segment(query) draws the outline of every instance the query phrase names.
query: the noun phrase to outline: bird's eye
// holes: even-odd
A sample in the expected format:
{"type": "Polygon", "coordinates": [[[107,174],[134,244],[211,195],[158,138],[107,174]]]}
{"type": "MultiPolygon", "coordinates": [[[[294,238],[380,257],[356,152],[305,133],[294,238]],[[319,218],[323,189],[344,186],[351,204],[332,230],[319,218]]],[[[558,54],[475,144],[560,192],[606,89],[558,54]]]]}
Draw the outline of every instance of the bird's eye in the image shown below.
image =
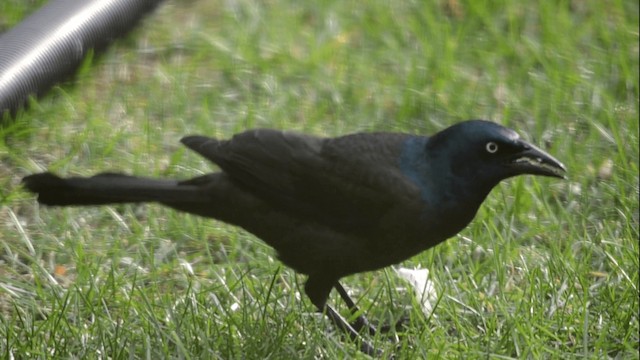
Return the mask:
{"type": "Polygon", "coordinates": [[[489,142],[486,144],[486,148],[487,152],[492,153],[492,154],[497,152],[498,150],[498,144],[494,142],[489,142]]]}

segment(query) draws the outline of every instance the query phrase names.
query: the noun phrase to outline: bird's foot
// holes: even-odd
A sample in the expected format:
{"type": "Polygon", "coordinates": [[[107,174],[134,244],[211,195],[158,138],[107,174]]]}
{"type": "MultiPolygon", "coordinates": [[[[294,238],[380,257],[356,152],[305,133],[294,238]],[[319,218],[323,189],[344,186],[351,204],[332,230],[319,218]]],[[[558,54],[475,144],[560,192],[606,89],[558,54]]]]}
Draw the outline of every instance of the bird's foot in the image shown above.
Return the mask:
{"type": "Polygon", "coordinates": [[[367,333],[371,336],[380,335],[384,335],[393,343],[398,344],[399,340],[398,333],[404,332],[409,322],[409,317],[404,317],[393,324],[387,324],[377,327],[370,323],[366,317],[360,314],[350,325],[354,330],[360,334],[367,333]]]}
{"type": "MultiPolygon", "coordinates": [[[[373,347],[371,344],[360,335],[360,331],[357,330],[350,324],[339,314],[331,307],[325,304],[325,308],[324,312],[334,325],[339,329],[353,341],[360,343],[360,351],[370,356],[375,357],[379,357],[382,355],[382,351],[373,347]]],[[[362,317],[367,322],[366,318],[362,317]]]]}
{"type": "Polygon", "coordinates": [[[395,332],[404,332],[406,328],[407,328],[410,321],[409,317],[407,316],[403,316],[402,318],[398,320],[395,324],[386,324],[379,327],[379,332],[385,334],[392,332],[392,330],[395,332]]]}

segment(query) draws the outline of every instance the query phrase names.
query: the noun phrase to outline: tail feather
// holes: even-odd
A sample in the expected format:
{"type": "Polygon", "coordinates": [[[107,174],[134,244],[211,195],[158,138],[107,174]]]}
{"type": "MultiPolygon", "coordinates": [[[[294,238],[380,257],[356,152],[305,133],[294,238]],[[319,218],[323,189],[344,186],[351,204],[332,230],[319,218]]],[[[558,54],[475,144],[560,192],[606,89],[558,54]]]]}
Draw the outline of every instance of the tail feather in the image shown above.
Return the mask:
{"type": "Polygon", "coordinates": [[[56,206],[79,205],[99,205],[121,203],[150,202],[178,203],[185,202],[201,202],[205,200],[200,187],[182,183],[172,180],[159,180],[112,173],[103,173],[87,178],[81,177],[62,178],[48,172],[28,176],[23,179],[23,184],[29,191],[38,194],[38,201],[43,204],[56,206]]]}

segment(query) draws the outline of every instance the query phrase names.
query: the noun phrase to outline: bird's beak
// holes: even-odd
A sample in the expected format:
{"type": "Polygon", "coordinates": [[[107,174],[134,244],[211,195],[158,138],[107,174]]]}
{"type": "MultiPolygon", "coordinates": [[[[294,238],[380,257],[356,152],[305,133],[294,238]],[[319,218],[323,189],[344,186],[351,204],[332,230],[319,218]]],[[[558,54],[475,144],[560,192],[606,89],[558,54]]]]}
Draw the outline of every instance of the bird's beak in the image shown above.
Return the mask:
{"type": "Polygon", "coordinates": [[[549,154],[535,146],[521,140],[521,145],[523,146],[523,150],[515,155],[511,160],[509,164],[510,167],[519,174],[525,174],[540,175],[561,178],[565,178],[566,167],[562,163],[549,154]]]}

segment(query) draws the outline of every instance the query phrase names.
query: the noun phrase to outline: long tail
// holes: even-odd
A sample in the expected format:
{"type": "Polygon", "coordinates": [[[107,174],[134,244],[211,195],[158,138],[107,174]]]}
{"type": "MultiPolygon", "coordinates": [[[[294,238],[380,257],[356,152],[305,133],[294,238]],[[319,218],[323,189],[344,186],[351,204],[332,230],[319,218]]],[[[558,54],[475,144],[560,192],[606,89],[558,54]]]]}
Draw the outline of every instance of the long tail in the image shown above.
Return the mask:
{"type": "Polygon", "coordinates": [[[80,205],[98,205],[118,203],[152,202],[173,203],[199,203],[205,201],[200,187],[186,182],[180,182],[173,180],[159,180],[112,173],[104,173],[86,178],[81,177],[61,178],[48,172],[28,176],[23,179],[23,184],[29,191],[38,194],[38,201],[43,204],[57,206],[80,205]]]}

